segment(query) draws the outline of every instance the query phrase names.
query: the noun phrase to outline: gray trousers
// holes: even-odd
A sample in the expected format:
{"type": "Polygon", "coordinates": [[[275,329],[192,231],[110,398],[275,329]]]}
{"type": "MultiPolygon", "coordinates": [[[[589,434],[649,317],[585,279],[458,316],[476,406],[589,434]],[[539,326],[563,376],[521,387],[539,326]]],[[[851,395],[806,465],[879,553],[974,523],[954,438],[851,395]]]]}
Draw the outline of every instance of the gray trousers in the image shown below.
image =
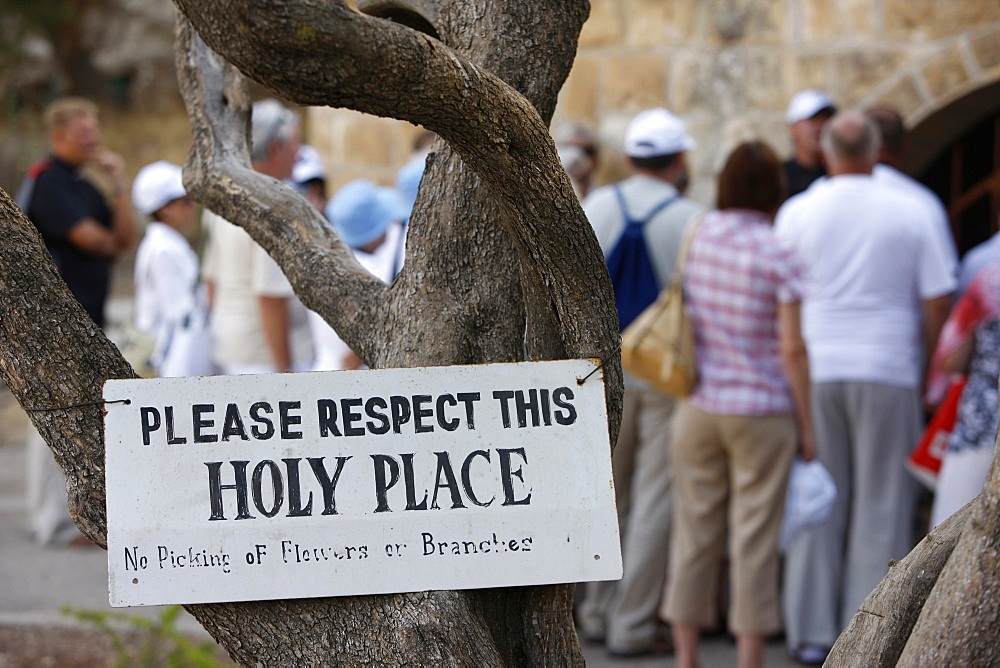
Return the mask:
{"type": "Polygon", "coordinates": [[[903,558],[913,546],[913,524],[917,492],[916,482],[903,466],[906,458],[919,438],[922,426],[920,397],[916,390],[865,382],[813,383],[811,404],[819,459],[829,469],[839,492],[831,517],[823,524],[803,530],[792,541],[786,553],[783,596],[788,646],[812,644],[830,647],[866,597],[887,573],[889,560],[903,558]]]}
{"type": "Polygon", "coordinates": [[[28,511],[30,529],[39,544],[49,546],[63,546],[81,535],[70,517],[68,506],[65,475],[55,460],[52,452],[33,425],[30,422],[27,426],[26,465],[26,507],[28,511]]]}
{"type": "Polygon", "coordinates": [[[607,646],[621,652],[648,648],[655,640],[658,623],[657,611],[665,581],[669,546],[670,500],[670,476],[668,466],[668,449],[671,417],[676,403],[671,397],[655,391],[625,390],[622,426],[612,460],[612,464],[623,555],[623,578],[619,581],[587,583],[585,596],[577,613],[582,633],[594,636],[606,635],[607,646]]]}

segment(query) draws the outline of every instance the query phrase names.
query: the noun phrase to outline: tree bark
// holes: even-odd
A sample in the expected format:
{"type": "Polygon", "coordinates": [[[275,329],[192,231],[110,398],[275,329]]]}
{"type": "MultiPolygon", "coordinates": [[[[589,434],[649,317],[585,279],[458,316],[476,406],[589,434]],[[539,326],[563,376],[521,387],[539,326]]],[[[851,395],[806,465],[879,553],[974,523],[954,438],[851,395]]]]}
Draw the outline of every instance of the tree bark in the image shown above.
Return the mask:
{"type": "Polygon", "coordinates": [[[994,666],[1000,664],[1000,598],[997,591],[998,574],[1000,570],[1000,465],[995,456],[989,477],[982,493],[966,507],[968,520],[956,546],[921,611],[909,640],[900,657],[900,666],[994,666]]]}
{"type": "Polygon", "coordinates": [[[12,393],[54,453],[67,478],[68,503],[71,516],[85,536],[102,546],[106,546],[106,521],[102,389],[105,379],[135,377],[134,371],[72,296],[45,248],[36,229],[4,191],[0,190],[0,232],[4,240],[0,247],[0,370],[12,393]]]}
{"type": "Polygon", "coordinates": [[[966,525],[971,509],[971,504],[943,523],[921,541],[913,551],[903,559],[890,565],[888,574],[866,599],[833,647],[825,665],[847,668],[860,665],[890,668],[897,665],[919,615],[943,568],[950,557],[966,525]]]}

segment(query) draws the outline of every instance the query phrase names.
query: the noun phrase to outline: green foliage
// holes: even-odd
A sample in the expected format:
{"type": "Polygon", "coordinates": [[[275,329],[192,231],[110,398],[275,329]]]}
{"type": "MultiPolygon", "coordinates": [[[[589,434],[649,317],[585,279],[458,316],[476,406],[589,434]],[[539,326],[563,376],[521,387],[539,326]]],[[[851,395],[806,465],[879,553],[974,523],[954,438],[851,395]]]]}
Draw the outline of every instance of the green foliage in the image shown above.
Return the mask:
{"type": "Polygon", "coordinates": [[[22,55],[21,44],[29,35],[40,35],[46,38],[59,50],[61,45],[67,43],[76,43],[79,38],[80,23],[88,10],[95,7],[108,7],[110,0],[0,0],[0,56],[0,80],[8,68],[16,67],[22,55]]]}
{"type": "Polygon", "coordinates": [[[177,630],[176,623],[183,608],[178,605],[166,607],[157,619],[112,612],[77,609],[65,607],[61,611],[97,628],[110,638],[116,653],[116,660],[113,665],[120,668],[216,668],[222,665],[218,658],[216,645],[210,641],[197,642],[177,630]]]}
{"type": "Polygon", "coordinates": [[[21,44],[30,34],[52,34],[61,26],[72,19],[74,11],[74,3],[55,0],[0,0],[0,83],[8,72],[17,68],[23,56],[21,44]]]}
{"type": "Polygon", "coordinates": [[[0,10],[6,17],[18,17],[24,30],[33,30],[45,33],[50,33],[52,29],[75,20],[83,3],[61,0],[1,0],[0,5],[0,10]]]}

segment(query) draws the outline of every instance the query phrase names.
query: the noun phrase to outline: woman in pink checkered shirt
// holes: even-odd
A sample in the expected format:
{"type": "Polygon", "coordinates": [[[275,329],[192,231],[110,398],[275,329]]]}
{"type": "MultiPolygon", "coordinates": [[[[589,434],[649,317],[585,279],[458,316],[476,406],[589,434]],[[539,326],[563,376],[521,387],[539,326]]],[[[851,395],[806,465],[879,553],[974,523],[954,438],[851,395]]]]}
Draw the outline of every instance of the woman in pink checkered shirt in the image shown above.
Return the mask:
{"type": "Polygon", "coordinates": [[[811,460],[814,451],[809,403],[808,363],[800,326],[800,303],[804,286],[804,270],[792,250],[773,234],[772,221],[786,188],[779,158],[767,144],[756,141],[741,144],[729,155],[718,181],[718,208],[698,224],[685,268],[684,291],[695,329],[700,381],[693,394],[679,404],[672,423],[671,464],[674,478],[669,577],[661,612],[672,624],[679,667],[696,667],[699,630],[716,624],[718,576],[729,535],[731,598],[728,623],[737,640],[740,667],[763,666],[765,638],[780,630],[778,540],[789,470],[796,454],[811,460]]]}

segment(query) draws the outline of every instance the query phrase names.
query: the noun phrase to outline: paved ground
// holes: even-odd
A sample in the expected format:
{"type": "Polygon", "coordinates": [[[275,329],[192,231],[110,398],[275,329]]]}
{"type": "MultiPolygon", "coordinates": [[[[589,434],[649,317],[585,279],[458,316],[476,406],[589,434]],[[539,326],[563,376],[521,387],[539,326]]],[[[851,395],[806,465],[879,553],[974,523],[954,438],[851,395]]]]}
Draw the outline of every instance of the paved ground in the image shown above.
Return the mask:
{"type": "MultiPolygon", "coordinates": [[[[10,631],[38,626],[60,628],[60,636],[35,637],[31,642],[54,642],[53,637],[71,638],[81,624],[66,608],[85,611],[99,611],[156,618],[164,608],[154,607],[115,609],[108,605],[106,552],[98,547],[42,548],[32,540],[26,528],[24,492],[25,451],[23,437],[25,418],[6,390],[0,386],[0,668],[30,664],[16,662],[11,658],[18,648],[4,644],[25,642],[22,636],[10,631]]],[[[584,645],[588,665],[600,668],[671,666],[674,662],[666,656],[639,660],[612,660],[600,646],[584,645]]],[[[703,660],[706,668],[736,666],[734,646],[729,639],[719,638],[706,642],[703,660]]],[[[786,656],[780,644],[771,644],[767,650],[768,666],[795,666],[786,656]]],[[[187,613],[183,613],[179,628],[196,636],[208,639],[207,635],[187,613]]],[[[70,664],[50,657],[57,655],[52,647],[48,666],[77,665],[95,665],[86,663],[70,664]]]]}

